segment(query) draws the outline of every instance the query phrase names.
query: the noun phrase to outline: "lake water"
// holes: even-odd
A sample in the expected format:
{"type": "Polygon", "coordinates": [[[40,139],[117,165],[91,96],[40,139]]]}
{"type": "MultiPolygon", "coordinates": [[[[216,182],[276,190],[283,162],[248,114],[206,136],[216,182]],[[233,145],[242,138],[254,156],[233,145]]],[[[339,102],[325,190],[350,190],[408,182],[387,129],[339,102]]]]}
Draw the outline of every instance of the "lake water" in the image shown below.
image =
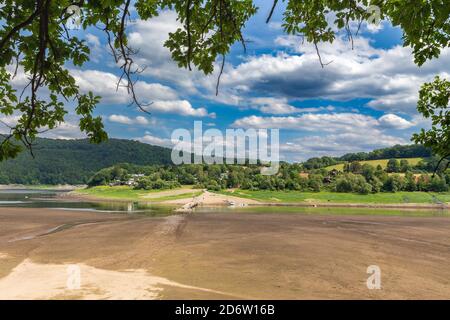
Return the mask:
{"type": "MultiPolygon", "coordinates": [[[[68,191],[54,190],[5,189],[7,190],[0,190],[0,207],[12,207],[41,208],[69,210],[84,211],[91,211],[111,213],[143,214],[149,216],[157,216],[174,214],[174,207],[157,205],[149,203],[137,202],[113,201],[79,201],[69,200],[59,197],[60,194],[68,191]]],[[[400,216],[431,216],[450,217],[450,210],[411,209],[405,210],[382,208],[357,208],[315,207],[278,206],[260,207],[250,206],[248,207],[218,207],[214,208],[206,207],[200,207],[195,209],[195,213],[208,213],[210,214],[226,212],[232,214],[257,213],[268,214],[303,214],[336,215],[377,215],[400,216]]]]}
{"type": "Polygon", "coordinates": [[[61,199],[59,195],[68,191],[52,190],[7,189],[5,190],[0,190],[0,207],[46,208],[51,209],[73,210],[82,211],[92,211],[112,213],[139,213],[147,215],[153,215],[172,214],[173,207],[163,207],[150,204],[133,202],[126,202],[104,201],[100,202],[94,201],[77,201],[61,199]]]}

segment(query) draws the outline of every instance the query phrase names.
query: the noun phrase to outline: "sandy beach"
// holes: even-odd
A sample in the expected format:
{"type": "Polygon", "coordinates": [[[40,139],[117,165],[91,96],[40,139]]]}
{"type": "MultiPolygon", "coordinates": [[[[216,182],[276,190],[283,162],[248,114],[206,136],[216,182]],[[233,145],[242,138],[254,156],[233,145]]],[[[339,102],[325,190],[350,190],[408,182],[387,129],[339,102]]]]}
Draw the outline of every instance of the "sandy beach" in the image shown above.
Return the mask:
{"type": "Polygon", "coordinates": [[[116,214],[38,209],[0,208],[0,299],[248,299],[351,299],[386,299],[450,299],[450,218],[444,217],[337,216],[259,213],[198,213],[156,217],[134,216],[116,214]],[[382,290],[369,290],[366,286],[368,265],[379,265],[382,273],[382,290]],[[68,289],[68,267],[80,268],[80,289],[68,289]]]}

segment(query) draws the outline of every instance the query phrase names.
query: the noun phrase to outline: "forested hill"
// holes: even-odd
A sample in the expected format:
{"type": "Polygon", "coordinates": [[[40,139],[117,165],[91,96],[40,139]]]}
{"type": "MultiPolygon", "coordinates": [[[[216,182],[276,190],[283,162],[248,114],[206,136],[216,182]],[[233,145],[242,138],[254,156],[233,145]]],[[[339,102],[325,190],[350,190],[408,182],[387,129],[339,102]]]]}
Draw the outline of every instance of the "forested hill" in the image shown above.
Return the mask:
{"type": "Polygon", "coordinates": [[[396,146],[375,150],[367,153],[363,152],[357,153],[350,153],[338,158],[342,161],[353,161],[376,160],[382,159],[401,158],[414,158],[418,157],[423,158],[431,157],[432,155],[431,150],[421,145],[394,145],[396,146]]]}
{"type": "Polygon", "coordinates": [[[98,170],[120,163],[130,163],[139,165],[160,164],[171,164],[171,150],[163,147],[153,146],[135,141],[116,139],[110,139],[106,142],[101,144],[92,144],[85,140],[66,140],[38,139],[37,144],[33,149],[35,156],[34,160],[28,152],[24,151],[17,158],[0,163],[0,184],[84,184],[98,170]]]}
{"type": "MultiPolygon", "coordinates": [[[[86,140],[66,140],[38,139],[34,149],[35,159],[26,151],[22,152],[17,158],[0,163],[0,184],[86,184],[92,175],[101,169],[122,163],[141,165],[164,164],[171,164],[171,149],[146,144],[130,140],[113,139],[101,144],[91,144],[86,140]]],[[[312,169],[324,167],[347,161],[355,161],[398,158],[410,158],[417,157],[426,158],[431,156],[431,151],[419,145],[399,146],[366,152],[347,154],[341,157],[330,157],[312,158],[302,164],[307,169],[312,169]]]]}

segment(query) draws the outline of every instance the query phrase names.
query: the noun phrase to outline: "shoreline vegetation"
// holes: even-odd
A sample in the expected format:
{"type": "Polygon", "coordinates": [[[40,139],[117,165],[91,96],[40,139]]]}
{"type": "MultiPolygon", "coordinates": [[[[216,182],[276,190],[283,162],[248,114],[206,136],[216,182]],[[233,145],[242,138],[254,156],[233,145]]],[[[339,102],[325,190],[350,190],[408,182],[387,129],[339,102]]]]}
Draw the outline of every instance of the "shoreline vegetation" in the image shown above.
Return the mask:
{"type": "Polygon", "coordinates": [[[284,191],[255,191],[236,189],[231,189],[211,192],[204,190],[194,189],[190,186],[183,186],[179,188],[159,190],[137,190],[127,186],[102,186],[75,190],[61,196],[70,199],[81,199],[95,201],[130,201],[177,205],[183,206],[190,203],[203,207],[214,206],[230,206],[234,207],[251,206],[288,206],[311,207],[350,207],[391,208],[407,209],[416,208],[450,209],[450,193],[420,192],[381,193],[364,195],[359,194],[330,192],[323,191],[319,192],[284,191]]]}
{"type": "Polygon", "coordinates": [[[60,195],[63,198],[80,198],[90,200],[125,201],[148,202],[156,202],[156,203],[182,199],[191,199],[202,194],[202,190],[196,189],[192,189],[191,186],[185,186],[173,189],[149,190],[141,190],[126,186],[100,186],[88,188],[77,189],[65,194],[60,195]]]}

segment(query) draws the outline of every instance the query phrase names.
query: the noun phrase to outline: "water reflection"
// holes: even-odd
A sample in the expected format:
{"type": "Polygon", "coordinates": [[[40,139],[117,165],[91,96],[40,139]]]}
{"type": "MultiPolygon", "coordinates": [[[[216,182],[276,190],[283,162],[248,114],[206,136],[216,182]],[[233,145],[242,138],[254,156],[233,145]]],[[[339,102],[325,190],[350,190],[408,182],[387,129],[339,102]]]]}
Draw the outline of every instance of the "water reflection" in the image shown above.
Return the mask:
{"type": "Polygon", "coordinates": [[[167,206],[160,206],[149,203],[104,201],[100,202],[62,200],[57,196],[68,191],[52,190],[24,190],[0,190],[0,207],[46,208],[51,209],[86,211],[92,211],[114,213],[144,214],[147,215],[165,215],[172,214],[174,208],[167,206]]]}

